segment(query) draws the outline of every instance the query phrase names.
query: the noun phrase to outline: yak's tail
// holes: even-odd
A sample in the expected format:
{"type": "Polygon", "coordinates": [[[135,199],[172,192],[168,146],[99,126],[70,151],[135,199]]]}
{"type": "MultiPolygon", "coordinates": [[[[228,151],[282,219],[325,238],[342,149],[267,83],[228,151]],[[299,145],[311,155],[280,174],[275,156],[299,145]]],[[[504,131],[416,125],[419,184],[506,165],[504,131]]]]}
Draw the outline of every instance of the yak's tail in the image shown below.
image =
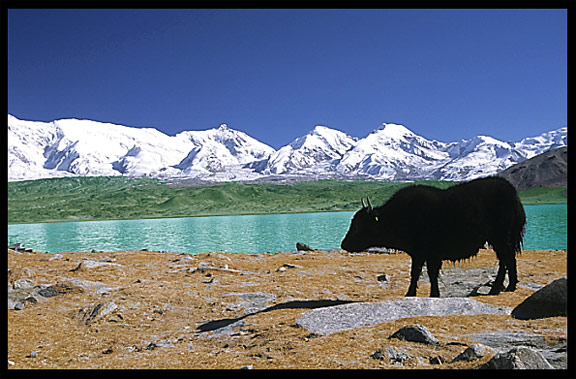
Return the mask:
{"type": "Polygon", "coordinates": [[[523,244],[523,238],[525,233],[526,217],[525,213],[524,208],[517,194],[516,193],[514,201],[514,213],[510,230],[510,233],[508,237],[508,243],[510,248],[517,254],[521,252],[523,244]]]}

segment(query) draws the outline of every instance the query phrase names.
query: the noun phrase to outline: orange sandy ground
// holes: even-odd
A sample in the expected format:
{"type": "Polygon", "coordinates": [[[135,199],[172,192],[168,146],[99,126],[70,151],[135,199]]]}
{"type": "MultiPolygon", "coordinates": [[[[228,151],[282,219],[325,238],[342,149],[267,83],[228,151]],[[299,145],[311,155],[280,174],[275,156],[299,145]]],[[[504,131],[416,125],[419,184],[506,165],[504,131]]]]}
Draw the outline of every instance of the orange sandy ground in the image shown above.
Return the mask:
{"type": "MultiPolygon", "coordinates": [[[[567,338],[567,317],[556,317],[527,321],[517,320],[507,315],[487,315],[407,318],[340,332],[325,336],[315,335],[295,323],[305,309],[283,309],[259,313],[246,317],[243,325],[236,328],[233,334],[213,337],[213,332],[198,333],[195,327],[206,321],[243,316],[243,309],[236,306],[241,300],[232,293],[260,292],[276,295],[272,305],[294,300],[334,299],[373,302],[403,298],[409,283],[410,256],[403,254],[379,254],[314,251],[301,254],[288,253],[264,254],[208,253],[186,257],[178,253],[135,251],[88,253],[62,253],[63,257],[49,261],[46,253],[16,253],[8,249],[8,286],[23,278],[32,279],[36,285],[66,284],[68,292],[34,304],[27,304],[23,310],[8,310],[8,349],[9,369],[34,368],[165,368],[187,369],[238,368],[249,366],[253,368],[424,368],[472,368],[486,362],[491,356],[472,362],[429,364],[429,358],[438,357],[448,363],[466,348],[461,345],[446,345],[451,342],[475,343],[469,334],[492,331],[525,331],[552,339],[567,338]],[[437,347],[387,338],[402,326],[414,323],[425,325],[441,344],[437,347]],[[372,359],[370,355],[389,346],[399,347],[415,357],[398,367],[388,360],[372,359]],[[78,315],[80,310],[111,302],[118,306],[114,311],[86,325],[78,315]],[[109,290],[109,294],[98,294],[95,290],[73,285],[73,278],[104,284],[109,290]],[[98,261],[105,259],[115,264],[73,271],[84,258],[98,261]],[[221,269],[202,272],[195,270],[201,263],[221,269]],[[376,279],[383,273],[389,277],[388,286],[382,287],[376,279]]],[[[519,283],[548,284],[553,280],[567,275],[567,251],[524,251],[518,257],[519,283]]],[[[535,290],[519,287],[515,292],[473,298],[497,306],[515,307],[535,290]]],[[[494,266],[497,258],[492,250],[481,250],[477,257],[460,263],[462,268],[494,266]]],[[[429,288],[421,278],[418,296],[428,296],[429,288]]],[[[444,268],[453,266],[445,261],[444,268]]]]}

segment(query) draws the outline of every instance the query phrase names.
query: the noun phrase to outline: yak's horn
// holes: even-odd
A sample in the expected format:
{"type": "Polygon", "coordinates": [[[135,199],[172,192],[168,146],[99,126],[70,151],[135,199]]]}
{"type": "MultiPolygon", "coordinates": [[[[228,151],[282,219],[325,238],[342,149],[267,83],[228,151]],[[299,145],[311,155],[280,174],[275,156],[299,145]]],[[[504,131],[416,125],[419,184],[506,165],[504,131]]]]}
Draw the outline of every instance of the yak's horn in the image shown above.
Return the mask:
{"type": "Polygon", "coordinates": [[[367,202],[367,207],[369,211],[372,211],[372,206],[370,202],[368,196],[366,200],[367,202]]]}

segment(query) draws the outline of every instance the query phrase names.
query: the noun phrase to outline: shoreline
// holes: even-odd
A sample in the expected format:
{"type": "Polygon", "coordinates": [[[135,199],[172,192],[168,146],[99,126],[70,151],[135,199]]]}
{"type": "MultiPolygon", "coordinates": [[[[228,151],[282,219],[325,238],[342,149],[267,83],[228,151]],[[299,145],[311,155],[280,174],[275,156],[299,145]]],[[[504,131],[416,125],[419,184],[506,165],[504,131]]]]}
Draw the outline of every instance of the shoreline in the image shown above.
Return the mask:
{"type": "MultiPolygon", "coordinates": [[[[83,222],[114,221],[144,220],[188,218],[220,217],[242,216],[261,215],[290,214],[328,213],[345,212],[356,212],[357,210],[338,209],[336,210],[314,210],[292,211],[265,212],[227,213],[206,214],[190,215],[151,216],[135,218],[113,218],[91,219],[77,219],[71,220],[67,219],[55,220],[47,220],[32,222],[8,222],[8,225],[28,225],[33,224],[56,223],[83,222]]],[[[538,203],[522,203],[523,206],[529,205],[528,206],[567,205],[567,200],[566,202],[538,203]]]]}

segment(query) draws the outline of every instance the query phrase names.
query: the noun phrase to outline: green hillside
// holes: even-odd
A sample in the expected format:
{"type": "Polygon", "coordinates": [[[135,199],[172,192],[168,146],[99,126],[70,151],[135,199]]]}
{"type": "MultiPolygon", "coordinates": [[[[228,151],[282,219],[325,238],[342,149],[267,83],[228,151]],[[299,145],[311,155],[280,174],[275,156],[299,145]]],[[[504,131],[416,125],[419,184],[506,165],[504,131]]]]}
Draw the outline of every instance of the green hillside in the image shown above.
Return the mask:
{"type": "MultiPolygon", "coordinates": [[[[172,187],[152,178],[96,177],[79,177],[75,178],[58,178],[8,183],[8,223],[32,223],[36,222],[174,217],[246,214],[355,210],[359,208],[361,198],[368,196],[374,206],[381,204],[399,189],[413,183],[360,181],[346,181],[328,180],[298,183],[293,185],[228,183],[215,185],[172,187]]],[[[540,189],[520,192],[524,203],[558,203],[566,202],[564,189],[555,190],[540,189]]],[[[450,187],[454,182],[427,181],[423,183],[441,188],[450,187]]]]}

